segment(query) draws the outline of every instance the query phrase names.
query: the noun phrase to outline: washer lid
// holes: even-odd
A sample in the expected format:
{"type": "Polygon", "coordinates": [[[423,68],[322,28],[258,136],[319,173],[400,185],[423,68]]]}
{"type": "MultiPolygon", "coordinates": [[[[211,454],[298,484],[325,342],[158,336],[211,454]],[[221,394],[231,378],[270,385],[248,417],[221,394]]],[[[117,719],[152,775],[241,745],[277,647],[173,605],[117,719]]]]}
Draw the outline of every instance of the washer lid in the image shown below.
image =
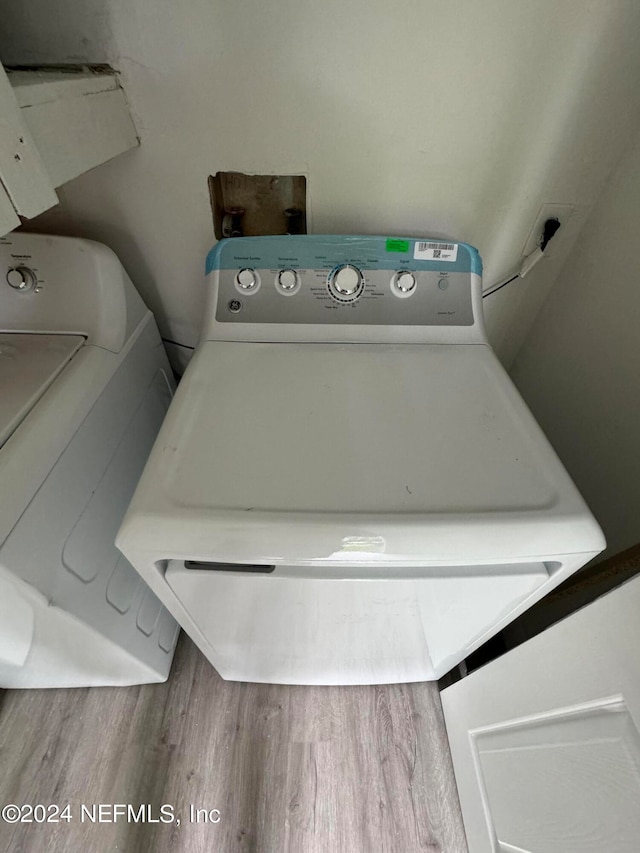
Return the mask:
{"type": "Polygon", "coordinates": [[[566,472],[490,348],[485,345],[286,344],[204,342],[190,364],[154,448],[129,513],[129,532],[189,558],[265,562],[317,558],[369,548],[403,560],[426,555],[469,560],[513,555],[516,545],[524,555],[578,552],[602,541],[601,533],[566,472]]]}
{"type": "Polygon", "coordinates": [[[73,356],[84,343],[84,337],[79,335],[0,333],[0,447],[4,444],[73,356]]]}

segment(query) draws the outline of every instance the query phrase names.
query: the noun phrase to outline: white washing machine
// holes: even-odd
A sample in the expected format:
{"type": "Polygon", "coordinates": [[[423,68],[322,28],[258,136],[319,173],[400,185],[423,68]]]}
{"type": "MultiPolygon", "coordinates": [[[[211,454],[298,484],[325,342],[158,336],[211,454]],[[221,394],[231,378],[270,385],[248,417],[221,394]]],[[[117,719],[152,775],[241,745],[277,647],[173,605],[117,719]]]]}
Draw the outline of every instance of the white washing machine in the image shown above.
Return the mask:
{"type": "Polygon", "coordinates": [[[603,533],[486,341],[482,315],[481,260],[470,245],[408,238],[288,236],[232,239],[218,243],[208,258],[209,303],[201,341],[180,385],[118,535],[118,546],[225,679],[294,684],[368,684],[416,681],[440,677],[483,642],[604,548],[603,533]]]}
{"type": "Polygon", "coordinates": [[[155,323],[114,254],[106,247],[84,240],[26,234],[11,234],[0,241],[0,687],[58,687],[131,684],[166,680],[179,628],[174,619],[115,547],[114,538],[170,401],[174,383],[155,323]]]}

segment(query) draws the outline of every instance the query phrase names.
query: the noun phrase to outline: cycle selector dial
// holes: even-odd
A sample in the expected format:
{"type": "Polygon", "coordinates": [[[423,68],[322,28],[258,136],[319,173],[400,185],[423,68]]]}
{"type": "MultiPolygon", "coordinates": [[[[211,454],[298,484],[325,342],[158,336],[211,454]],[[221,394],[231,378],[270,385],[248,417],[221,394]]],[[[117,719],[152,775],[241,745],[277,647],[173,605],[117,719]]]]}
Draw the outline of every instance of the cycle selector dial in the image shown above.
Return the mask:
{"type": "Polygon", "coordinates": [[[37,284],[37,277],[34,271],[25,266],[18,266],[8,270],[6,277],[7,282],[13,289],[25,292],[35,289],[37,284]]]}
{"type": "Polygon", "coordinates": [[[329,278],[328,286],[331,294],[335,298],[341,301],[352,301],[360,296],[364,288],[364,279],[360,270],[352,265],[341,265],[333,270],[329,278]]]}

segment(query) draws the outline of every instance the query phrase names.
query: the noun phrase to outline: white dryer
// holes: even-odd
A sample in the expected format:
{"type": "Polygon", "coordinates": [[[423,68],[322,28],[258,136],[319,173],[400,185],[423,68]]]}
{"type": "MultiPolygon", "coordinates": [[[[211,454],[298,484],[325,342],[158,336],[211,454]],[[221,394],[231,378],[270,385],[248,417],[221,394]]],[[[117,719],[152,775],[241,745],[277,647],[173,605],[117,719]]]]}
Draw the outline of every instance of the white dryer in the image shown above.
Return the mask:
{"type": "Polygon", "coordinates": [[[19,233],[0,239],[0,687],[61,687],[144,683],[167,679],[178,631],[177,623],[114,546],[115,535],[171,399],[173,380],[155,323],[114,254],[104,246],[84,240],[19,233]]]}
{"type": "Polygon", "coordinates": [[[369,237],[288,236],[232,239],[219,243],[208,257],[209,301],[201,343],[179,387],[118,536],[119,547],[225,679],[300,684],[366,684],[436,679],[605,547],[599,527],[488,344],[483,327],[480,259],[476,250],[463,243],[369,237]]]}

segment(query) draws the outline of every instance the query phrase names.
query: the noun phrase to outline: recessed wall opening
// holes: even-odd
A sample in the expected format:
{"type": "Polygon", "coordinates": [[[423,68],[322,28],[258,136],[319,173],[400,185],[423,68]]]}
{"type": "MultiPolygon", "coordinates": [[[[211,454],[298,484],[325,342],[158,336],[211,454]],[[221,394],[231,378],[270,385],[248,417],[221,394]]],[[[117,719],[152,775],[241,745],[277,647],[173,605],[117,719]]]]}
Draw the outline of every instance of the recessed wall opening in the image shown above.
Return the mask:
{"type": "Polygon", "coordinates": [[[306,233],[306,177],[298,175],[250,175],[238,172],[218,172],[208,178],[214,229],[216,239],[239,236],[278,235],[290,233],[306,233]]]}

